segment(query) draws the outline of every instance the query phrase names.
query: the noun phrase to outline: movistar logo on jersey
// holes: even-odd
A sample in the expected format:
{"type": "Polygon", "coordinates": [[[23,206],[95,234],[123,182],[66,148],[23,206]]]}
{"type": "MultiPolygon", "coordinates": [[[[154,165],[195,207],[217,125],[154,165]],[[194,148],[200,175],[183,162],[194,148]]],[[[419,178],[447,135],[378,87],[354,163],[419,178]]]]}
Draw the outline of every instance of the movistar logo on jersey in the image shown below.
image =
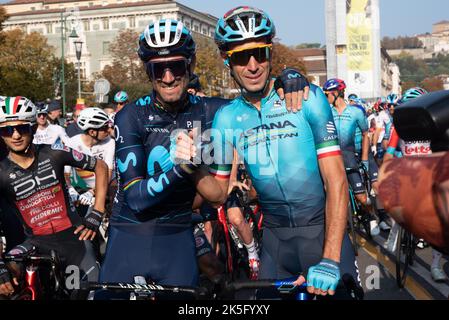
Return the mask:
{"type": "Polygon", "coordinates": [[[151,100],[150,96],[146,96],[141,98],[137,101],[136,105],[138,106],[142,106],[149,105],[151,101],[151,100]]]}
{"type": "Polygon", "coordinates": [[[301,75],[299,73],[295,73],[295,74],[290,73],[289,75],[288,73],[288,79],[301,78],[301,75]]]}
{"type": "Polygon", "coordinates": [[[289,121],[287,120],[283,122],[280,121],[276,123],[264,124],[248,130],[244,132],[244,135],[248,137],[253,135],[259,132],[260,131],[278,129],[293,128],[297,128],[297,127],[289,121]]]}

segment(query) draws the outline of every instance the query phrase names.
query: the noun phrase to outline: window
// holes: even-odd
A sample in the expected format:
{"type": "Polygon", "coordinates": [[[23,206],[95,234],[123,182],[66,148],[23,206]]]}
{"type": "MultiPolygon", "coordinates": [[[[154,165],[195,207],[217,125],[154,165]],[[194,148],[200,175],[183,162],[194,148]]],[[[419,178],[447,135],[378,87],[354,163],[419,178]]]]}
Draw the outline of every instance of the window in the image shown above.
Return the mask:
{"type": "Polygon", "coordinates": [[[135,17],[130,17],[129,20],[129,27],[131,28],[135,28],[136,24],[135,26],[135,17]]]}
{"type": "Polygon", "coordinates": [[[103,30],[109,30],[109,20],[108,18],[104,18],[103,21],[103,30]]]}
{"type": "Polygon", "coordinates": [[[109,50],[110,42],[108,41],[104,41],[103,44],[103,55],[108,55],[110,54],[109,50]]]}
{"type": "Polygon", "coordinates": [[[90,31],[90,21],[84,21],[83,23],[84,27],[84,31],[90,31]]]}
{"type": "Polygon", "coordinates": [[[120,21],[122,22],[116,22],[112,23],[112,29],[117,29],[121,30],[126,28],[126,22],[124,21],[120,21]]]}
{"type": "Polygon", "coordinates": [[[100,30],[100,25],[98,24],[94,24],[93,26],[93,30],[96,31],[100,30]]]}
{"type": "Polygon", "coordinates": [[[36,8],[34,7],[29,8],[32,10],[30,11],[35,11],[36,8]]]}
{"type": "Polygon", "coordinates": [[[42,34],[44,33],[44,30],[41,28],[38,28],[34,29],[30,29],[30,33],[35,32],[42,34]]]}
{"type": "Polygon", "coordinates": [[[198,25],[194,25],[194,30],[195,32],[199,32],[199,29],[198,25]]]}
{"type": "Polygon", "coordinates": [[[44,7],[45,10],[48,10],[49,8],[48,4],[47,6],[44,7]]]}
{"type": "Polygon", "coordinates": [[[80,71],[80,78],[85,79],[86,79],[86,62],[81,62],[80,71]]]}
{"type": "Polygon", "coordinates": [[[93,2],[89,2],[88,6],[91,7],[95,4],[93,2]]]}
{"type": "Polygon", "coordinates": [[[189,30],[191,25],[190,24],[190,22],[185,22],[185,25],[189,30]]]}
{"type": "Polygon", "coordinates": [[[207,35],[207,30],[208,29],[204,28],[203,27],[202,32],[204,35],[207,35]]]}
{"type": "Polygon", "coordinates": [[[152,23],[152,20],[139,20],[138,25],[140,27],[145,27],[152,23]]]}
{"type": "Polygon", "coordinates": [[[52,25],[51,23],[47,23],[46,26],[46,30],[47,34],[51,34],[53,30],[52,29],[52,25]]]}

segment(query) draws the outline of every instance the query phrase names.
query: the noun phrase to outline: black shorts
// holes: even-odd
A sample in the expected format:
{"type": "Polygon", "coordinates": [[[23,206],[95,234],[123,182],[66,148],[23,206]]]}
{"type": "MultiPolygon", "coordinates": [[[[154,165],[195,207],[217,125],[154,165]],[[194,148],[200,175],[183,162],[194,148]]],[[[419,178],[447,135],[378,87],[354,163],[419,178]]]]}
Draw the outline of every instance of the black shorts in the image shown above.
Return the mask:
{"type": "Polygon", "coordinates": [[[194,234],[196,250],[196,255],[198,259],[202,256],[212,252],[212,248],[204,232],[204,226],[203,224],[199,224],[194,227],[194,234]]]}
{"type": "MultiPolygon", "coordinates": [[[[309,268],[320,263],[322,256],[324,244],[325,225],[315,225],[313,226],[291,228],[265,228],[263,234],[262,248],[259,279],[284,279],[298,276],[301,273],[307,272],[309,268]]],[[[334,297],[337,299],[346,299],[351,298],[347,290],[355,291],[363,295],[358,268],[351,242],[346,232],[342,245],[340,267],[341,281],[346,289],[340,289],[338,294],[334,297]]]]}
{"type": "Polygon", "coordinates": [[[81,281],[97,282],[99,278],[99,271],[100,267],[96,259],[92,243],[91,241],[82,241],[78,240],[79,236],[74,234],[75,227],[70,228],[52,235],[33,236],[26,240],[24,244],[30,244],[36,247],[40,254],[49,254],[51,250],[57,251],[56,252],[61,261],[63,270],[70,266],[75,266],[79,268],[81,281]]]}
{"type": "Polygon", "coordinates": [[[354,193],[355,194],[360,194],[365,193],[365,186],[363,182],[362,178],[358,169],[359,167],[358,161],[354,152],[343,152],[343,157],[345,168],[357,169],[347,174],[348,181],[351,186],[354,193]]]}
{"type": "MultiPolygon", "coordinates": [[[[370,179],[371,183],[378,181],[378,170],[379,172],[378,166],[376,162],[372,153],[373,152],[369,152],[368,154],[369,168],[368,172],[370,179]]],[[[358,161],[361,161],[361,153],[356,153],[356,157],[358,161]]]]}

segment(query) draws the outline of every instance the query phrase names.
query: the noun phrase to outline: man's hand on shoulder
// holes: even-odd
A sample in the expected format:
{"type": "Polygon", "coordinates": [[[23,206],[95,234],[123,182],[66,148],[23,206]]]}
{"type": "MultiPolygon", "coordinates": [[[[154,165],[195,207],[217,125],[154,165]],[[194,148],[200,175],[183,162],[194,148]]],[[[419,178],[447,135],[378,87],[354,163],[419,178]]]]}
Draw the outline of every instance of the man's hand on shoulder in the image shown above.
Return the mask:
{"type": "Polygon", "coordinates": [[[302,110],[302,105],[303,99],[308,101],[310,86],[308,79],[304,76],[297,70],[292,68],[285,68],[281,73],[276,79],[274,84],[275,88],[279,95],[282,100],[285,100],[287,110],[295,112],[302,110]]]}

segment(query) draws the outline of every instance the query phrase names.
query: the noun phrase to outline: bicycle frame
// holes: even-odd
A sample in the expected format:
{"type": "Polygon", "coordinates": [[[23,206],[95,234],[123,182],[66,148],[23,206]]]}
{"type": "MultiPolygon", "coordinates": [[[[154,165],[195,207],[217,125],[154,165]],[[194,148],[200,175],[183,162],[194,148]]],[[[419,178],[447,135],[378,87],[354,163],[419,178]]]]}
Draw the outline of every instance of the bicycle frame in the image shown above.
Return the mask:
{"type": "Polygon", "coordinates": [[[50,262],[51,266],[51,272],[53,275],[55,283],[54,293],[60,292],[61,286],[61,281],[59,277],[59,260],[56,253],[53,250],[50,255],[36,255],[34,250],[22,255],[6,255],[3,261],[8,262],[21,263],[25,264],[25,272],[24,276],[23,287],[18,294],[13,295],[12,300],[28,300],[27,294],[30,293],[30,300],[39,300],[42,296],[43,292],[43,288],[40,282],[39,275],[40,264],[43,262],[50,262]]]}

